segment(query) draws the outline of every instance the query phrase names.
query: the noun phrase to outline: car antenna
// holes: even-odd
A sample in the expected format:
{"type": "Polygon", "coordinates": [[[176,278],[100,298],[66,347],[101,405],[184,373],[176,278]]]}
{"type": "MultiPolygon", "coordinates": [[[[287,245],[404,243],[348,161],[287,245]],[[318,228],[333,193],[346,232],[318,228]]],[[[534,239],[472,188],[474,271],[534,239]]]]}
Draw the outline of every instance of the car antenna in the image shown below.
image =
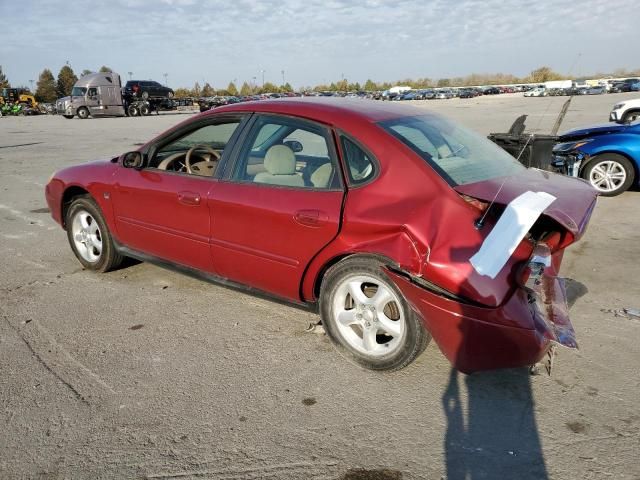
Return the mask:
{"type": "MultiPolygon", "coordinates": [[[[505,177],[489,205],[481,217],[474,222],[475,229],[479,230],[483,227],[486,217],[502,189],[508,177],[505,177]]],[[[566,101],[561,110],[561,112],[553,128],[552,133],[554,135],[556,134],[565,115],[570,105],[571,97],[566,101]]],[[[527,146],[531,139],[533,138],[534,134],[530,133],[525,143],[516,158],[517,161],[519,161],[527,146]]],[[[578,53],[575,60],[568,73],[567,76],[570,76],[581,56],[581,53],[578,53]]],[[[539,118],[536,130],[538,129],[552,102],[550,102],[544,112],[539,118]]]]}

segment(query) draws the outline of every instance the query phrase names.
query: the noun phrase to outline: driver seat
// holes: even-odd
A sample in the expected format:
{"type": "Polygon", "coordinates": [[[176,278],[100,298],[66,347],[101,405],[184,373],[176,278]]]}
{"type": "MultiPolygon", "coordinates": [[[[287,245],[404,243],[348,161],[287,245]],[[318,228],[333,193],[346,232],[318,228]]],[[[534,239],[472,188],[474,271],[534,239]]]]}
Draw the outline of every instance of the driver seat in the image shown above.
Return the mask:
{"type": "Polygon", "coordinates": [[[285,145],[278,144],[271,147],[267,150],[264,160],[264,167],[268,171],[257,173],[253,182],[277,185],[304,187],[304,181],[302,177],[295,172],[296,164],[295,154],[291,148],[285,145]]]}

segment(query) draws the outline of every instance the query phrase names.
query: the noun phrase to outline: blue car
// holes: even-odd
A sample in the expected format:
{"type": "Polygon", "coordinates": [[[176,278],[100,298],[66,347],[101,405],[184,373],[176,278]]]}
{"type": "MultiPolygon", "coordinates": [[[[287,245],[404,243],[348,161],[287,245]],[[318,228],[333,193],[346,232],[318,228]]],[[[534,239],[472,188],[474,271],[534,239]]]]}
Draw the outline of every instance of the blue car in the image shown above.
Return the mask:
{"type": "Polygon", "coordinates": [[[570,130],[559,137],[559,143],[553,147],[553,165],[558,172],[585,179],[603,196],[615,196],[638,184],[640,180],[640,121],[635,121],[629,124],[610,124],[570,130]]]}

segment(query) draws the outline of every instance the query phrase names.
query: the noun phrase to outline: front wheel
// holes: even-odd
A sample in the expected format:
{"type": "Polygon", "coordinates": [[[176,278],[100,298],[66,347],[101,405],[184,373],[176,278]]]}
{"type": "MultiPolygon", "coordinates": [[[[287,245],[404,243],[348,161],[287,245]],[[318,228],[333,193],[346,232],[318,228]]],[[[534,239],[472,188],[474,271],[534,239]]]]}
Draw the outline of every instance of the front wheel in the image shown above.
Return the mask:
{"type": "Polygon", "coordinates": [[[631,112],[627,112],[623,117],[622,122],[625,123],[630,123],[632,122],[640,119],[640,111],[633,111],[631,112]]]}
{"type": "Polygon", "coordinates": [[[123,257],[116,251],[111,235],[98,206],[92,198],[88,196],[75,197],[67,211],[65,219],[69,243],[74,253],[80,262],[86,269],[104,272],[117,268],[122,263],[123,257]]]}
{"type": "Polygon", "coordinates": [[[89,116],[89,112],[87,108],[86,107],[82,107],[78,109],[77,114],[80,119],[87,119],[89,116]]]}
{"type": "Polygon", "coordinates": [[[410,363],[423,352],[431,338],[418,317],[408,305],[399,289],[387,278],[382,269],[383,264],[377,260],[369,257],[351,257],[330,268],[326,273],[322,285],[320,297],[320,310],[323,324],[327,333],[336,346],[359,364],[369,369],[391,371],[401,369],[410,363]]]}
{"type": "Polygon", "coordinates": [[[620,194],[627,190],[633,183],[635,173],[631,162],[625,157],[621,155],[612,153],[605,153],[594,157],[587,165],[584,170],[582,175],[602,196],[615,196],[620,194]]]}
{"type": "Polygon", "coordinates": [[[75,116],[73,115],[61,115],[66,119],[71,119],[75,116]]]}

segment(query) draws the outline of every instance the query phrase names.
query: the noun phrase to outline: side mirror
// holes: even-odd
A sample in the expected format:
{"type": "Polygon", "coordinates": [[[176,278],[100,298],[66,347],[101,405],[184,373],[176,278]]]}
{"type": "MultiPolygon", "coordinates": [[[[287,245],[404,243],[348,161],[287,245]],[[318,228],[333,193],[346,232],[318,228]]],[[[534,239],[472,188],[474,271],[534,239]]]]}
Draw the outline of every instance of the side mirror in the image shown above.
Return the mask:
{"type": "Polygon", "coordinates": [[[141,152],[137,151],[134,151],[123,154],[123,167],[127,168],[142,169],[144,162],[144,156],[141,152]]]}
{"type": "Polygon", "coordinates": [[[289,140],[284,142],[283,143],[283,144],[289,147],[294,153],[298,153],[302,151],[303,150],[303,146],[300,141],[293,140],[289,140]]]}

